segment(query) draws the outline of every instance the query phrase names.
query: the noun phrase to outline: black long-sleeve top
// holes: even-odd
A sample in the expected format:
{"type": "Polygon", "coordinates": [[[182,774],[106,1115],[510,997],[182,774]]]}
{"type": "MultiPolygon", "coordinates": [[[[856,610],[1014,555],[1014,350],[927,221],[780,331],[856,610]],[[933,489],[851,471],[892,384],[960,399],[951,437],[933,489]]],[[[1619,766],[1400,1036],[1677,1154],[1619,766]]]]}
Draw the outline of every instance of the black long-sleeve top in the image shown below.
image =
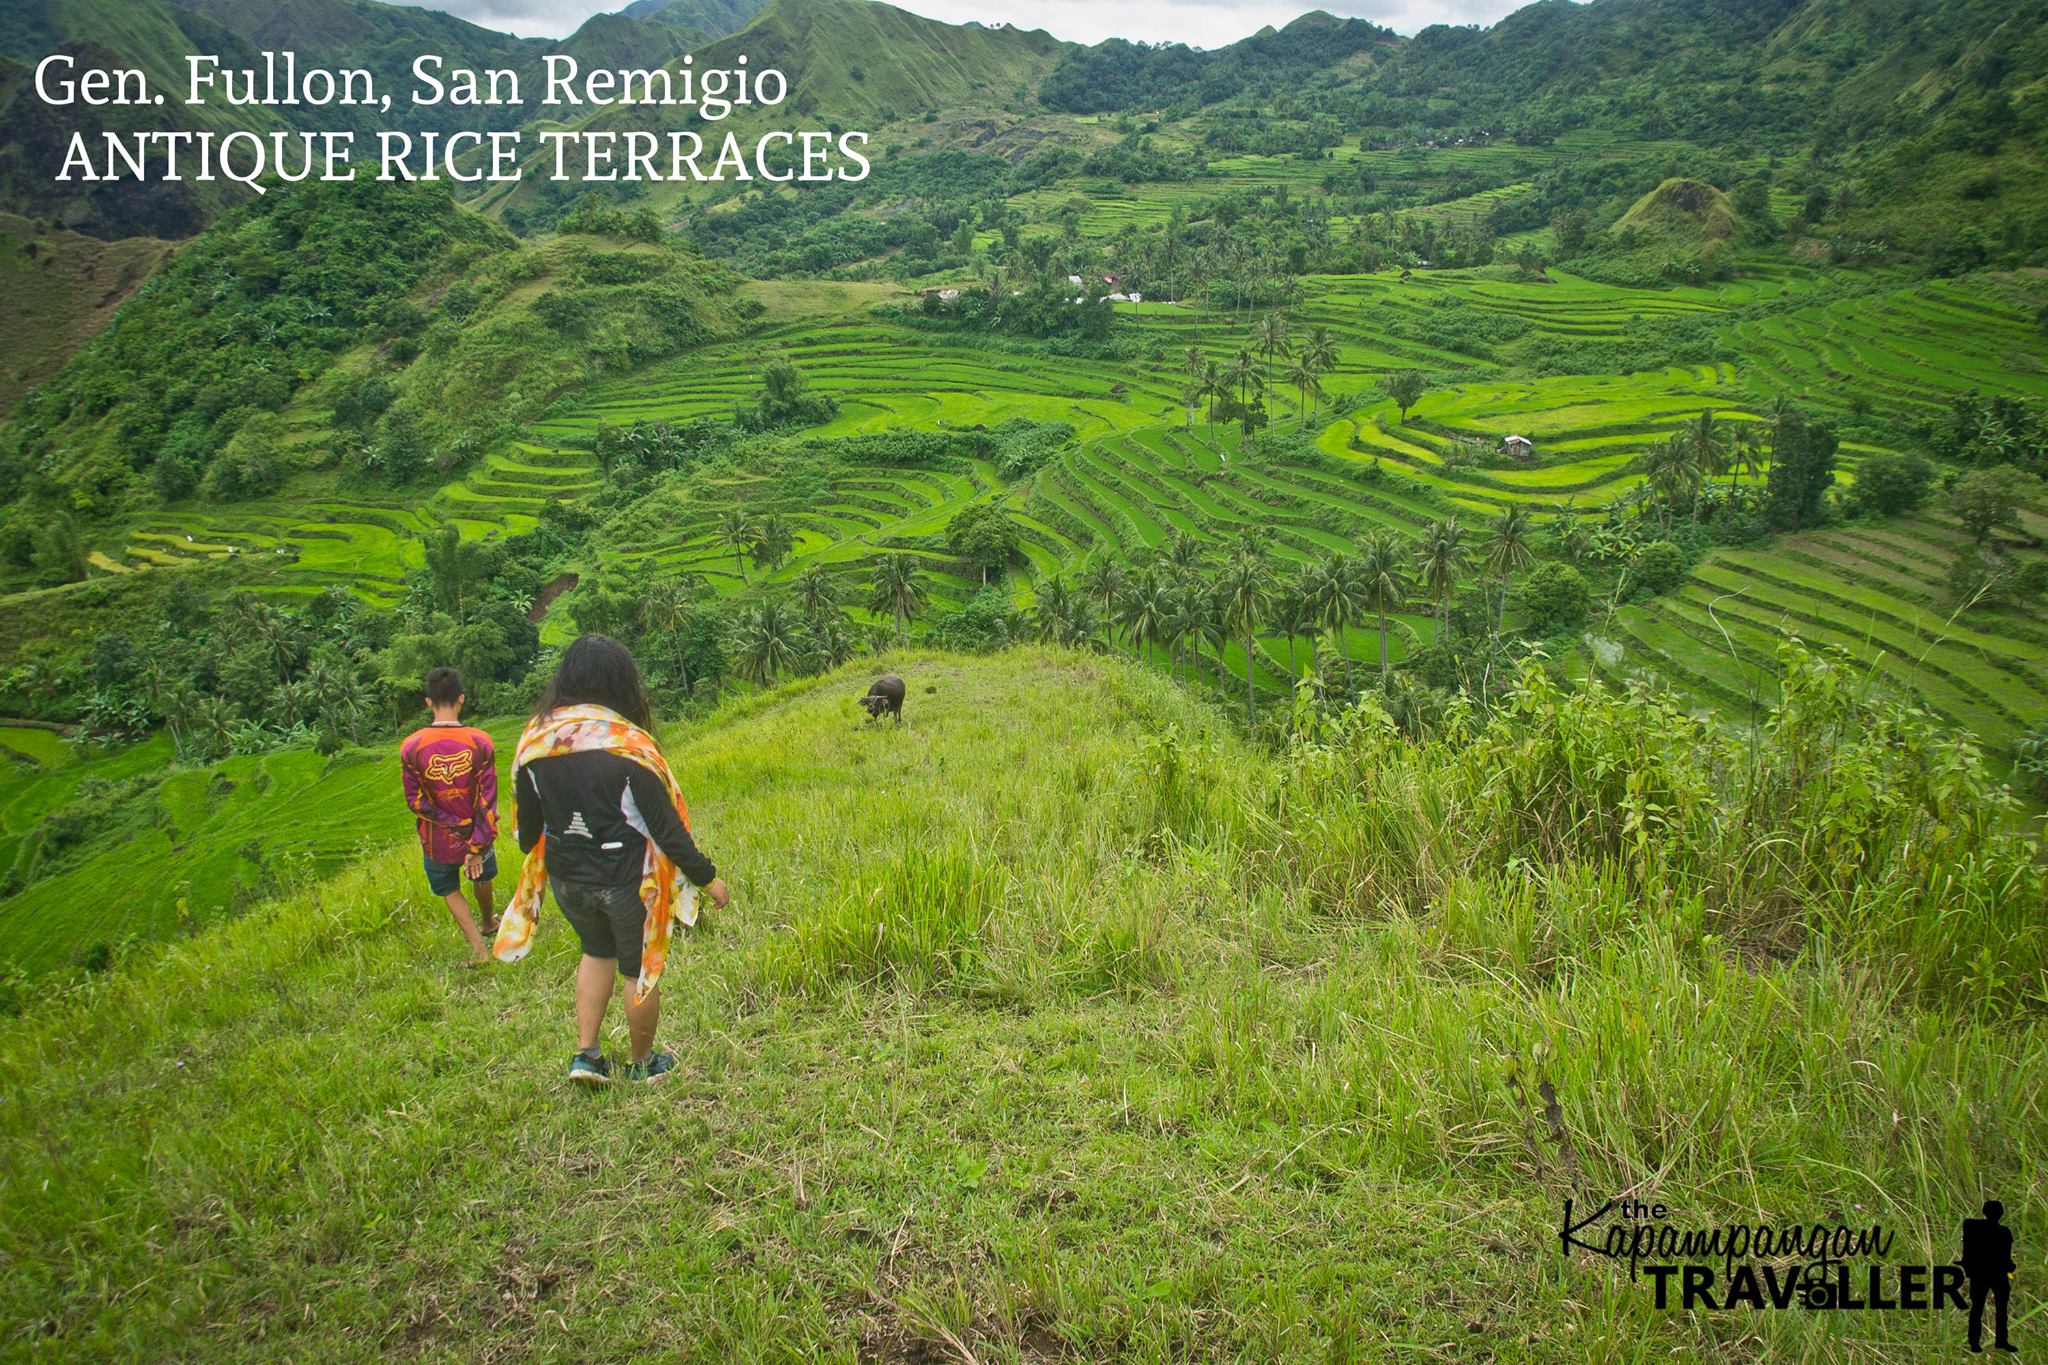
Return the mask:
{"type": "Polygon", "coordinates": [[[695,886],[706,886],[717,877],[715,866],[698,848],[676,810],[661,779],[642,765],[612,751],[592,750],[539,758],[519,768],[515,780],[516,836],[521,851],[530,851],[545,832],[547,875],[564,881],[608,885],[638,883],[644,863],[646,840],[655,843],[695,886]]]}

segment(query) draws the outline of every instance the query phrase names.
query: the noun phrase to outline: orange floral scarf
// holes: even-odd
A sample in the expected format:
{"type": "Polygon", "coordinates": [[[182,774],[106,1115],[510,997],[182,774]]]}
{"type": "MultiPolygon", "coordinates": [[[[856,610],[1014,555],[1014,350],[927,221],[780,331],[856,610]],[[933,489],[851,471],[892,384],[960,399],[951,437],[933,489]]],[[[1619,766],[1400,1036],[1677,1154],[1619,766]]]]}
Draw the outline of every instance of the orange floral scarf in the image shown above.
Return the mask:
{"type": "MultiPolygon", "coordinates": [[[[609,750],[630,759],[660,777],[686,829],[690,821],[679,786],[654,737],[610,709],[591,704],[558,708],[528,722],[516,749],[515,770],[541,758],[586,751],[609,750]]],[[[635,1001],[654,989],[663,971],[673,919],[692,927],[697,921],[697,890],[652,840],[648,841],[639,891],[647,912],[635,1001]]],[[[526,856],[515,893],[503,916],[493,951],[499,961],[511,963],[525,956],[530,949],[546,887],[545,834],[526,856]]]]}

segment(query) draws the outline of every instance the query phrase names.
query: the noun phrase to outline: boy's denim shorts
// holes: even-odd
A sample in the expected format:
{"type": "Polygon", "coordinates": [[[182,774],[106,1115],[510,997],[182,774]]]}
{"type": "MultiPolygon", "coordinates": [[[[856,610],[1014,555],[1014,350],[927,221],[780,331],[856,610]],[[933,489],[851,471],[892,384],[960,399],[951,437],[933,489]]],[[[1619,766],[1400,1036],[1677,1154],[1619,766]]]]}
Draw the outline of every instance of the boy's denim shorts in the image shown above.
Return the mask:
{"type": "MultiPolygon", "coordinates": [[[[423,857],[423,865],[429,886],[433,893],[443,897],[458,892],[461,888],[464,864],[460,862],[447,863],[423,857]]],[[[490,881],[496,878],[498,870],[494,849],[487,849],[483,856],[482,874],[477,881],[490,881]]]]}

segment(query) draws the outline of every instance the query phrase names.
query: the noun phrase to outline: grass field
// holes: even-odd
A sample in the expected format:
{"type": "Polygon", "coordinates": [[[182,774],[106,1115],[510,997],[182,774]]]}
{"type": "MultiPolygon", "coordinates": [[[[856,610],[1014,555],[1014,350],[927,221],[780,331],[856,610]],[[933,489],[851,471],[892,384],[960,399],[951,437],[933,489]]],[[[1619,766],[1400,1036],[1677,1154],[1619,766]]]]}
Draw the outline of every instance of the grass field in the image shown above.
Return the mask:
{"type": "MultiPolygon", "coordinates": [[[[1896,1232],[1895,1260],[1948,1260],[1956,1222],[1990,1188],[2016,1209],[2040,1208],[2041,1021],[1992,1021],[1819,958],[1734,964],[1701,944],[1697,905],[1639,899],[1613,871],[1571,861],[1482,873],[1467,814],[1300,807],[1290,825],[1324,850],[1276,853],[1261,793],[1304,782],[1293,801],[1334,801],[1307,772],[1290,777],[1158,677],[1117,662],[1025,652],[976,661],[921,654],[880,659],[915,684],[906,728],[863,729],[850,701],[865,673],[796,684],[670,739],[700,836],[736,889],[733,908],[670,957],[662,1038],[681,1064],[666,1088],[589,1096],[563,1084],[574,938],[550,909],[531,959],[475,975],[395,830],[391,852],[102,979],[82,997],[0,1025],[0,1327],[10,1347],[76,1357],[363,1360],[401,1356],[869,1360],[1363,1361],[1417,1356],[1526,1362],[1708,1358],[1892,1361],[1960,1350],[1958,1313],[1661,1313],[1619,1267],[1558,1252],[1560,1198],[1637,1191],[1691,1225],[1843,1219],[1896,1232]],[[1380,839],[1423,838],[1412,890],[1324,875],[1380,839]]],[[[2021,1239],[2021,1280],[2048,1274],[2038,1238],[2021,1239]]]]}

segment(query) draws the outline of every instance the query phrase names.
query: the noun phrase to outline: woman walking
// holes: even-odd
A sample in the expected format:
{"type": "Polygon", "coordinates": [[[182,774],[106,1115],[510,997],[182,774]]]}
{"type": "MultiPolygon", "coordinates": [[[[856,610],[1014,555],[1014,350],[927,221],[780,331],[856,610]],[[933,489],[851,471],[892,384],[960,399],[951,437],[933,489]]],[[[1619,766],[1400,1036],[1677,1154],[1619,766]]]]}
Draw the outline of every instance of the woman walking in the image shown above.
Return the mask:
{"type": "Polygon", "coordinates": [[[599,1040],[615,973],[627,979],[624,1004],[631,1049],[625,1079],[655,1082],[675,1067],[672,1055],[653,1050],[660,1009],[658,989],[673,920],[695,924],[699,887],[722,910],[730,898],[725,884],[693,841],[680,789],[651,733],[651,711],[636,664],[625,647],[608,637],[586,634],[568,646],[516,750],[514,786],[518,845],[527,855],[516,892],[505,913],[494,950],[501,961],[516,961],[528,951],[545,890],[549,887],[582,944],[575,999],[578,1048],[569,1064],[569,1080],[592,1088],[611,1084],[614,1075],[599,1040]]]}

